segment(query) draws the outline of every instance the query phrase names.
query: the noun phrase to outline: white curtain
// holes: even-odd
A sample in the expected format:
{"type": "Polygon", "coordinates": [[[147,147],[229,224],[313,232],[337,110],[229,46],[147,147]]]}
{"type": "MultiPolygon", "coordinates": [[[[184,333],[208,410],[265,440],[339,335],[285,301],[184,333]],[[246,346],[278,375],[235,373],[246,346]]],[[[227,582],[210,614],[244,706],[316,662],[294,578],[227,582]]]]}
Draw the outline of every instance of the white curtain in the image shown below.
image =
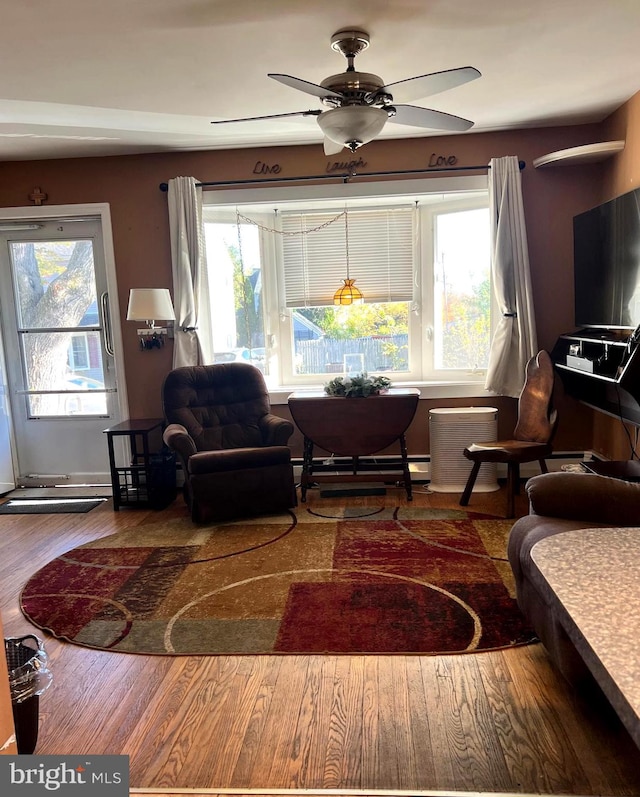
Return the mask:
{"type": "Polygon", "coordinates": [[[525,370],[528,360],[537,353],[537,342],[521,184],[521,177],[518,158],[514,155],[490,160],[489,179],[489,199],[492,230],[492,279],[495,297],[501,314],[491,344],[485,388],[500,395],[518,397],[525,381],[525,370]]]}
{"type": "Polygon", "coordinates": [[[173,298],[176,317],[173,362],[173,368],[211,362],[209,324],[207,311],[208,303],[208,291],[205,268],[204,235],[202,217],[202,190],[194,177],[175,177],[168,182],[168,202],[173,282],[173,298]]]}

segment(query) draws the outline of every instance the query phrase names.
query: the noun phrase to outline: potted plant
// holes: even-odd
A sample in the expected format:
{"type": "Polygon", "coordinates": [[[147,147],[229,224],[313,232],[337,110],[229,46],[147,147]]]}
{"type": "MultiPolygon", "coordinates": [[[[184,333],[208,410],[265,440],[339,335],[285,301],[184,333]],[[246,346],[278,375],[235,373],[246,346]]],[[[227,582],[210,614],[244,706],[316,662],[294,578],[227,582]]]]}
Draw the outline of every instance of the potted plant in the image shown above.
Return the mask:
{"type": "Polygon", "coordinates": [[[391,385],[391,380],[384,376],[377,376],[369,377],[367,372],[348,377],[338,376],[325,385],[325,392],[331,396],[340,396],[348,398],[357,397],[366,397],[379,394],[386,391],[391,385]]]}

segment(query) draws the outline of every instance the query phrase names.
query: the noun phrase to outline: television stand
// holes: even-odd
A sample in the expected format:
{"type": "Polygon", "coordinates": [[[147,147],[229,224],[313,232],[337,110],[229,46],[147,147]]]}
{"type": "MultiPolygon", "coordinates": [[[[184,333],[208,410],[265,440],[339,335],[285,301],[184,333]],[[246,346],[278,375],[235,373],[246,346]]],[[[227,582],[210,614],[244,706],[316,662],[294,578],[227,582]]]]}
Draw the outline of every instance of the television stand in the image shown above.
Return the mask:
{"type": "Polygon", "coordinates": [[[638,345],[630,345],[631,330],[596,328],[583,328],[574,332],[560,335],[551,353],[551,358],[568,394],[587,405],[640,427],[640,354],[638,345]]]}
{"type": "Polygon", "coordinates": [[[640,482],[640,462],[636,460],[594,460],[582,463],[584,468],[589,472],[608,477],[631,482],[640,482]]]}

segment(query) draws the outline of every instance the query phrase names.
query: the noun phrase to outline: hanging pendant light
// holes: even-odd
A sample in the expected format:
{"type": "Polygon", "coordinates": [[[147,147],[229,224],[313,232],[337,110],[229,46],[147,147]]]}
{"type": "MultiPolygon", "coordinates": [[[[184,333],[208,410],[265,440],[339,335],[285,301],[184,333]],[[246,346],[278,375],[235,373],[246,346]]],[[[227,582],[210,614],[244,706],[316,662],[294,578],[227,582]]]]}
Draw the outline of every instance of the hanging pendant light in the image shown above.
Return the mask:
{"type": "Polygon", "coordinates": [[[346,264],[346,277],[343,281],[343,285],[334,293],[333,303],[336,305],[350,305],[356,303],[360,304],[364,302],[364,297],[361,291],[355,285],[355,279],[350,279],[349,268],[349,252],[348,229],[348,212],[345,207],[345,242],[346,264]]]}

